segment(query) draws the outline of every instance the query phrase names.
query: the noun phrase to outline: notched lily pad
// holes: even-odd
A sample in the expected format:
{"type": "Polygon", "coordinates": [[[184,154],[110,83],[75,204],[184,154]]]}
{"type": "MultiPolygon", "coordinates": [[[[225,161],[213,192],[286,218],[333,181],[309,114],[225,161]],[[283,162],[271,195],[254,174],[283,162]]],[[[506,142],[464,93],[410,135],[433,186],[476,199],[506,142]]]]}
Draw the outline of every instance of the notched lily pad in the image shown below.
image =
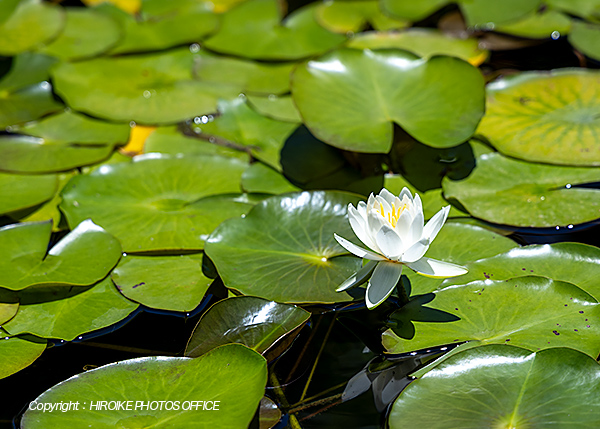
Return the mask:
{"type": "Polygon", "coordinates": [[[472,135],[483,113],[484,107],[484,90],[483,77],[476,68],[459,59],[445,56],[436,56],[426,61],[406,51],[387,49],[371,51],[343,48],[301,64],[292,75],[292,96],[306,125],[316,137],[334,146],[347,150],[362,152],[386,153],[391,149],[393,138],[393,124],[397,123],[409,134],[425,144],[436,147],[452,147],[465,141],[472,135]]]}
{"type": "Polygon", "coordinates": [[[207,240],[205,252],[214,263],[225,285],[246,295],[251,295],[279,302],[295,303],[318,302],[332,303],[352,300],[346,293],[336,293],[335,289],[347,278],[360,268],[360,259],[349,255],[333,238],[334,232],[349,238],[354,236],[349,225],[346,212],[348,203],[356,203],[359,198],[348,193],[319,191],[297,193],[271,197],[260,203],[242,219],[232,219],[220,225],[207,240]]]}
{"type": "Polygon", "coordinates": [[[230,298],[220,301],[211,307],[202,317],[195,328],[186,347],[185,355],[191,357],[197,357],[221,345],[231,343],[239,343],[243,344],[259,353],[263,354],[278,341],[307,322],[310,317],[310,313],[296,306],[278,303],[260,298],[248,296],[230,298]]]}
{"type": "Polygon", "coordinates": [[[60,286],[83,286],[90,285],[105,277],[117,263],[121,256],[121,246],[116,239],[90,220],[85,220],[79,224],[75,224],[73,230],[49,250],[47,249],[52,227],[51,222],[23,223],[0,228],[0,287],[16,290],[20,290],[33,285],[60,286]]]}

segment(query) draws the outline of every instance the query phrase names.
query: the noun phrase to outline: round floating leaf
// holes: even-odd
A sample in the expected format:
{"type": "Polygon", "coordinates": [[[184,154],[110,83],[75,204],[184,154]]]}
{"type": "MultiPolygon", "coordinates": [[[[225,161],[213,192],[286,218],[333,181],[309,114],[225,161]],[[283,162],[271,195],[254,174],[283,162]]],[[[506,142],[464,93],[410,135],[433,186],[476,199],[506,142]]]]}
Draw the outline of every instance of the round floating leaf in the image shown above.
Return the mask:
{"type": "Polygon", "coordinates": [[[19,1],[5,1],[0,8],[0,12],[3,16],[0,20],[0,55],[11,56],[29,50],[58,35],[65,23],[64,14],[62,7],[38,0],[23,0],[19,1]]]}
{"type": "Polygon", "coordinates": [[[280,152],[287,137],[297,128],[297,124],[293,123],[278,121],[262,116],[249,107],[243,98],[237,98],[230,101],[219,101],[218,108],[220,115],[212,121],[194,126],[194,131],[199,134],[222,137],[233,143],[249,149],[254,157],[276,169],[281,171],[280,158],[280,152]]]}
{"type": "Polygon", "coordinates": [[[500,152],[510,156],[531,161],[556,164],[591,166],[600,164],[600,100],[594,94],[600,90],[600,71],[577,69],[565,69],[548,72],[527,72],[498,80],[487,86],[487,98],[486,113],[478,129],[500,152]]]}
{"type": "Polygon", "coordinates": [[[342,43],[346,40],[344,36],[329,32],[318,24],[314,16],[316,5],[306,6],[292,13],[282,22],[282,12],[276,0],[248,0],[236,6],[225,14],[219,31],[205,42],[204,46],[217,52],[238,56],[256,59],[271,60],[292,60],[306,57],[322,53],[342,43]]]}
{"type": "Polygon", "coordinates": [[[58,243],[48,250],[52,226],[50,222],[16,224],[0,228],[0,286],[17,291],[33,285],[58,286],[81,286],[90,285],[105,277],[117,263],[121,256],[121,247],[116,239],[88,219],[78,225],[58,243]]]}
{"type": "Polygon", "coordinates": [[[46,46],[40,49],[41,52],[64,60],[75,59],[79,59],[98,55],[106,51],[118,41],[121,37],[121,30],[117,22],[111,18],[91,9],[79,8],[66,8],[66,24],[64,30],[59,36],[46,46]]]}
{"type": "Polygon", "coordinates": [[[526,15],[535,11],[540,5],[543,0],[463,0],[459,3],[466,22],[469,26],[482,26],[485,28],[493,27],[497,24],[518,19],[526,15]]]}
{"type": "Polygon", "coordinates": [[[292,92],[293,98],[307,126],[315,136],[334,146],[348,150],[363,152],[388,152],[392,146],[393,121],[403,127],[410,135],[428,145],[436,147],[451,147],[463,142],[471,136],[483,113],[484,105],[483,78],[478,70],[464,61],[452,57],[437,56],[427,60],[419,58],[408,52],[397,50],[369,50],[341,49],[305,63],[297,68],[292,77],[292,92]]]}
{"type": "Polygon", "coordinates": [[[201,250],[206,236],[220,223],[227,218],[240,216],[251,207],[252,201],[240,195],[218,195],[239,191],[239,183],[246,164],[236,159],[211,156],[172,157],[156,154],[137,156],[130,162],[102,166],[88,174],[75,177],[64,187],[62,194],[63,201],[60,206],[71,226],[84,219],[91,218],[120,240],[125,252],[192,250],[201,250]]]}
{"type": "Polygon", "coordinates": [[[557,39],[562,35],[566,35],[571,30],[571,19],[563,13],[551,9],[547,9],[540,12],[536,12],[528,15],[521,19],[507,23],[495,26],[495,31],[506,33],[517,36],[538,39],[552,38],[557,39]]]}
{"type": "Polygon", "coordinates": [[[242,187],[246,192],[255,193],[278,194],[289,192],[294,192],[300,190],[285,179],[280,173],[265,165],[257,162],[251,165],[242,175],[242,187]]]}
{"type": "Polygon", "coordinates": [[[240,343],[262,354],[264,353],[279,340],[307,322],[310,317],[310,313],[293,305],[282,304],[251,296],[243,296],[230,298],[220,301],[210,308],[199,321],[192,334],[186,348],[185,355],[191,357],[197,357],[221,345],[231,343],[240,343]]]}
{"type": "Polygon", "coordinates": [[[419,56],[428,58],[437,55],[446,55],[458,57],[476,66],[482,63],[488,57],[488,51],[480,49],[478,40],[473,38],[462,39],[449,36],[437,30],[422,28],[414,28],[406,31],[398,32],[367,32],[359,34],[349,41],[346,46],[357,49],[371,49],[394,48],[410,51],[419,56]]]}
{"type": "Polygon", "coordinates": [[[190,311],[197,307],[202,300],[212,281],[202,274],[202,255],[156,256],[138,256],[126,255],[121,260],[118,266],[113,270],[111,277],[116,286],[123,295],[148,307],[172,311],[190,311]]]}
{"type": "Polygon", "coordinates": [[[554,8],[560,9],[569,14],[580,16],[585,18],[598,20],[600,17],[600,0],[546,0],[545,3],[554,8]]]}
{"type": "Polygon", "coordinates": [[[331,31],[339,33],[356,32],[363,30],[369,25],[378,30],[389,30],[407,27],[410,23],[406,20],[394,18],[384,14],[379,7],[377,0],[329,0],[319,5],[315,11],[317,21],[324,27],[331,31]]]}
{"type": "Polygon", "coordinates": [[[466,341],[477,341],[483,344],[508,344],[536,350],[554,347],[571,347],[596,358],[600,350],[600,324],[596,323],[600,310],[596,299],[573,284],[541,277],[530,276],[498,281],[477,281],[467,284],[450,286],[437,291],[427,300],[417,298],[391,316],[391,321],[399,327],[394,329],[399,335],[390,330],[383,334],[383,343],[389,353],[401,353],[466,341]],[[405,326],[414,321],[414,338],[405,338],[405,326]],[[447,322],[440,322],[444,315],[451,315],[461,319],[447,322]],[[425,304],[432,299],[426,308],[420,304],[425,300],[425,304]]]}
{"type": "MultiPolygon", "coordinates": [[[[179,154],[196,155],[218,155],[228,157],[237,158],[245,162],[249,162],[250,158],[247,152],[210,142],[208,139],[204,140],[182,134],[176,126],[171,126],[167,127],[160,127],[148,136],[144,145],[144,153],[150,153],[154,152],[175,155],[179,154]]],[[[207,122],[209,117],[205,116],[207,122]]]]}
{"type": "Polygon", "coordinates": [[[598,281],[600,274],[600,248],[578,243],[555,243],[542,245],[532,245],[513,249],[491,257],[483,257],[478,261],[466,262],[469,273],[454,280],[448,279],[444,281],[444,285],[455,284],[459,282],[463,284],[475,280],[482,280],[486,279],[501,280],[530,275],[542,276],[575,284],[582,289],[596,298],[600,300],[600,285],[598,281]]]}
{"type": "Polygon", "coordinates": [[[60,289],[50,288],[47,292],[25,291],[20,295],[21,303],[16,316],[3,326],[5,330],[13,335],[28,333],[44,338],[56,338],[70,341],[82,334],[110,326],[124,319],[137,308],[138,304],[126,299],[117,291],[109,277],[82,292],[71,290],[67,288],[60,289]]]}
{"type": "Polygon", "coordinates": [[[43,203],[51,199],[57,190],[58,184],[58,180],[56,174],[38,175],[21,175],[4,173],[0,172],[0,213],[3,214],[33,207],[43,203]]]}
{"type": "Polygon", "coordinates": [[[335,289],[352,274],[360,268],[360,259],[347,255],[346,251],[338,245],[332,234],[336,233],[350,239],[354,236],[349,224],[346,211],[348,203],[357,203],[358,198],[351,194],[321,191],[317,192],[306,192],[271,197],[259,204],[242,219],[232,219],[219,226],[207,240],[205,252],[213,261],[225,285],[247,295],[252,295],[275,301],[295,303],[316,302],[333,303],[352,300],[346,293],[336,293],[335,289]]]}
{"type": "Polygon", "coordinates": [[[7,377],[21,370],[30,365],[42,354],[46,347],[47,340],[38,339],[31,337],[24,338],[14,337],[0,339],[0,379],[7,377]]]}
{"type": "MultiPolygon", "coordinates": [[[[600,25],[574,20],[572,30],[569,36],[569,42],[579,51],[587,56],[596,60],[600,60],[600,25]]],[[[600,12],[600,6],[599,8],[599,14],[600,12]]]]}
{"type": "Polygon", "coordinates": [[[39,54],[25,52],[14,57],[11,70],[0,80],[0,129],[13,125],[37,119],[43,115],[57,111],[63,107],[61,103],[54,100],[51,85],[47,81],[49,77],[49,69],[57,62],[55,58],[39,54]]]}
{"type": "Polygon", "coordinates": [[[77,375],[49,389],[36,399],[36,403],[80,402],[80,409],[65,413],[51,413],[28,409],[21,420],[23,429],[58,427],[83,427],[92,424],[97,427],[134,428],[167,426],[180,427],[238,429],[249,425],[263,396],[267,378],[266,360],[257,353],[241,345],[231,344],[216,349],[196,359],[173,357],[147,357],[118,362],[77,375]],[[105,410],[91,409],[92,403],[96,404],[100,401],[131,401],[131,409],[105,410]],[[162,407],[160,401],[165,401],[162,407]]]}
{"type": "Polygon", "coordinates": [[[252,95],[247,95],[247,101],[256,111],[262,115],[276,120],[297,123],[301,123],[302,120],[297,109],[294,104],[290,95],[282,96],[269,95],[268,97],[252,95]]]}
{"type": "Polygon", "coordinates": [[[383,10],[393,16],[397,16],[403,18],[413,21],[419,21],[429,16],[442,7],[448,4],[449,0],[422,0],[411,2],[413,1],[397,0],[379,0],[380,4],[383,10]]]}
{"type": "Polygon", "coordinates": [[[22,127],[16,127],[12,130],[25,135],[9,135],[0,137],[0,170],[24,173],[40,173],[69,170],[73,168],[98,162],[109,157],[113,150],[115,145],[126,143],[129,135],[129,126],[125,124],[116,124],[90,119],[85,116],[69,112],[65,112],[42,120],[36,123],[30,123],[22,127]]]}
{"type": "Polygon", "coordinates": [[[425,427],[433,429],[449,428],[516,427],[595,427],[600,425],[600,388],[596,380],[600,373],[600,367],[595,360],[577,351],[566,348],[545,350],[535,353],[516,347],[492,345],[467,350],[452,357],[409,385],[400,395],[392,407],[388,420],[390,429],[414,427],[425,427]]]}
{"type": "MultiPolygon", "coordinates": [[[[514,241],[481,227],[455,221],[449,221],[442,228],[426,253],[427,257],[460,265],[465,265],[475,260],[496,255],[510,250],[518,246],[514,241]]],[[[443,279],[429,278],[415,273],[407,269],[402,273],[408,276],[411,286],[411,295],[417,295],[432,292],[442,284],[443,279]]],[[[463,280],[464,276],[455,277],[452,284],[463,284],[468,282],[463,280]]]]}
{"type": "Polygon", "coordinates": [[[579,188],[574,185],[600,181],[600,168],[583,168],[535,164],[504,157],[497,153],[481,155],[477,160],[477,166],[467,179],[453,181],[445,177],[443,181],[444,197],[449,200],[456,199],[471,215],[491,222],[519,226],[544,227],[582,223],[600,218],[600,207],[599,190],[590,188],[579,188]]]}
{"type": "Polygon", "coordinates": [[[191,1],[179,1],[171,0],[167,3],[177,3],[177,7],[172,7],[160,13],[149,13],[145,10],[143,2],[141,13],[135,16],[122,10],[115,6],[106,3],[99,6],[95,9],[120,24],[123,29],[123,37],[117,46],[110,51],[111,54],[118,54],[161,50],[186,43],[198,42],[217,29],[219,20],[218,16],[207,10],[206,6],[201,2],[191,1]]]}
{"type": "Polygon", "coordinates": [[[62,63],[52,70],[57,93],[73,108],[100,117],[121,122],[132,121],[154,124],[167,124],[181,121],[191,117],[215,112],[218,97],[232,98],[238,95],[240,90],[235,86],[195,80],[193,72],[195,54],[184,48],[155,54],[128,56],[113,58],[101,58],[74,63],[62,63]]]}

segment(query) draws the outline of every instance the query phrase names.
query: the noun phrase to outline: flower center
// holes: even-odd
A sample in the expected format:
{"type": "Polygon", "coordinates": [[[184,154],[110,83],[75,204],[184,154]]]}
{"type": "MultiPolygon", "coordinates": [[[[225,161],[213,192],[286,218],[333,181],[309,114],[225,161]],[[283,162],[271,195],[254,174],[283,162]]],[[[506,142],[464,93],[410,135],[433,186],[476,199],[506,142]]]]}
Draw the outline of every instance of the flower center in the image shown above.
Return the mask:
{"type": "Polygon", "coordinates": [[[379,208],[378,210],[381,215],[391,224],[394,229],[399,219],[401,214],[404,210],[408,208],[408,204],[405,203],[396,208],[394,203],[392,203],[390,211],[386,212],[385,207],[381,204],[379,204],[379,208]]]}

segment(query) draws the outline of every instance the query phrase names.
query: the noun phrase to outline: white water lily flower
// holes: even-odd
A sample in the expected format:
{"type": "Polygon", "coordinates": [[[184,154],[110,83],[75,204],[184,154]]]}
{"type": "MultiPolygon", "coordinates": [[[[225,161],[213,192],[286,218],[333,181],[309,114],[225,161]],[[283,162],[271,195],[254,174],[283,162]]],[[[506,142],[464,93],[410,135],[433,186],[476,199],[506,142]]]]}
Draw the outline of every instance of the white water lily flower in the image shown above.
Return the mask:
{"type": "Polygon", "coordinates": [[[361,284],[372,274],[367,287],[366,304],[369,309],[376,307],[388,298],[401,277],[404,264],[421,275],[437,278],[451,277],[464,274],[468,271],[463,267],[454,264],[423,257],[447,218],[451,206],[444,207],[424,225],[422,202],[418,194],[413,197],[408,189],[404,187],[398,198],[385,188],[376,196],[370,194],[367,203],[361,201],[356,208],[350,203],[348,207],[348,215],[351,226],[356,235],[368,249],[363,248],[334,233],[335,238],[341,246],[357,256],[370,260],[363,268],[344,282],[336,291],[342,291],[361,284]]]}

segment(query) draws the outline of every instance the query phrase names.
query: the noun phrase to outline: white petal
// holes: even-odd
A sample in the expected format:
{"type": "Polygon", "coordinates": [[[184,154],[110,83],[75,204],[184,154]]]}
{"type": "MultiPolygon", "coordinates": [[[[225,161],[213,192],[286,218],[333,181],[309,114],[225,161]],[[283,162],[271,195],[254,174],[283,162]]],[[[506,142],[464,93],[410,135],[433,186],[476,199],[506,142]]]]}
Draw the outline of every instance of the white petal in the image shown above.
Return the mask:
{"type": "Polygon", "coordinates": [[[366,300],[367,308],[372,309],[376,307],[388,298],[394,289],[400,279],[402,271],[402,264],[389,262],[379,262],[376,267],[370,280],[367,289],[365,298],[366,300]]]}
{"type": "Polygon", "coordinates": [[[414,262],[422,258],[425,253],[429,247],[429,241],[425,240],[420,240],[412,245],[407,249],[402,256],[401,262],[410,263],[414,262]]]}
{"type": "Polygon", "coordinates": [[[365,202],[364,201],[360,201],[358,204],[356,209],[360,216],[366,219],[367,211],[367,206],[365,202]]]}
{"type": "Polygon", "coordinates": [[[461,266],[446,262],[424,257],[415,262],[405,264],[410,268],[419,274],[429,277],[436,278],[441,278],[452,277],[465,274],[469,271],[461,266]]]}
{"type": "MultiPolygon", "coordinates": [[[[390,226],[388,222],[378,213],[373,211],[369,211],[367,218],[367,232],[372,238],[374,241],[377,234],[381,228],[385,225],[390,226]]],[[[378,251],[381,249],[373,248],[374,250],[378,251]]]]}
{"type": "Polygon", "coordinates": [[[413,222],[413,218],[410,212],[405,209],[400,216],[398,220],[394,229],[400,237],[407,237],[404,241],[408,241],[408,236],[412,222],[413,222]]]}
{"type": "Polygon", "coordinates": [[[424,217],[422,212],[418,212],[413,219],[408,232],[406,236],[407,245],[411,245],[411,244],[421,240],[423,233],[424,217]]]}
{"type": "Polygon", "coordinates": [[[382,188],[378,196],[380,196],[382,198],[391,206],[394,202],[396,198],[396,196],[394,195],[389,191],[385,188],[382,188]]]}
{"type": "Polygon", "coordinates": [[[415,212],[423,212],[423,208],[421,199],[419,195],[417,194],[415,194],[413,201],[413,205],[415,212]]]}
{"type": "Polygon", "coordinates": [[[446,220],[451,206],[447,206],[443,208],[431,218],[425,226],[423,232],[423,238],[427,239],[431,242],[434,240],[442,226],[446,220]]]}
{"type": "Polygon", "coordinates": [[[382,256],[369,250],[364,249],[352,243],[344,238],[334,234],[334,237],[340,245],[350,252],[359,257],[377,261],[384,260],[386,259],[382,256]]]}
{"type": "Polygon", "coordinates": [[[392,209],[391,208],[393,201],[389,203],[382,197],[381,196],[377,196],[376,198],[379,203],[383,208],[383,213],[390,213],[392,209]]]}
{"type": "Polygon", "coordinates": [[[390,259],[395,259],[402,254],[404,249],[402,240],[396,232],[395,230],[387,226],[383,226],[379,231],[375,237],[376,241],[378,247],[384,255],[390,259]]]}
{"type": "Polygon", "coordinates": [[[412,195],[410,191],[407,187],[404,187],[400,193],[398,197],[401,201],[404,200],[404,197],[408,198],[412,203],[413,199],[412,195]]]}
{"type": "Polygon", "coordinates": [[[357,272],[344,281],[336,290],[336,292],[340,292],[351,288],[359,285],[365,282],[369,277],[372,273],[376,266],[378,262],[371,260],[357,272]]]}
{"type": "Polygon", "coordinates": [[[367,222],[365,218],[351,205],[349,205],[348,210],[348,216],[350,224],[355,234],[363,244],[370,248],[377,248],[374,241],[369,234],[367,222]]]}

